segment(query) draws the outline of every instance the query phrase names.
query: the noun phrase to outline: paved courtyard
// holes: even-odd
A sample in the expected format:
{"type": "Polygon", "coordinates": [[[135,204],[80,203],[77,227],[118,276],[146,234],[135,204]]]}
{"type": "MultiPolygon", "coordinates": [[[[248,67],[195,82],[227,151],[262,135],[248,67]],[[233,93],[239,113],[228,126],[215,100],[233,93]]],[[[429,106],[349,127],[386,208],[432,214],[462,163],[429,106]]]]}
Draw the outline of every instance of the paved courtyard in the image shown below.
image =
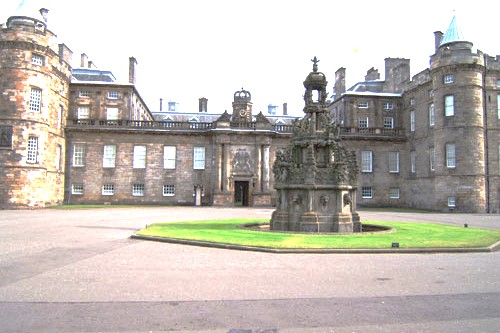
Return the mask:
{"type": "MultiPolygon", "coordinates": [[[[135,231],[153,222],[235,217],[270,217],[272,209],[220,208],[147,207],[73,210],[0,211],[0,332],[198,332],[223,333],[402,332],[497,332],[500,325],[500,252],[486,253],[427,254],[276,254],[228,250],[133,240],[128,237],[135,231]]],[[[361,211],[362,220],[424,221],[500,229],[500,215],[389,213],[374,211],[361,211]]]]}

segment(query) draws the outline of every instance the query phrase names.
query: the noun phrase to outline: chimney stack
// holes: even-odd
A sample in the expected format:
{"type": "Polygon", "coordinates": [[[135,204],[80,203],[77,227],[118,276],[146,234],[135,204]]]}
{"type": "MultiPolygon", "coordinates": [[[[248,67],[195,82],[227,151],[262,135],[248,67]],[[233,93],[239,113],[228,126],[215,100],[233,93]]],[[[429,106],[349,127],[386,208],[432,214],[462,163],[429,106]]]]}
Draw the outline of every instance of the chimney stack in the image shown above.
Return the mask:
{"type": "Polygon", "coordinates": [[[82,53],[81,56],[81,62],[80,67],[82,68],[86,68],[87,66],[88,58],[86,54],[84,53],[82,53]]]}
{"type": "Polygon", "coordinates": [[[287,103],[283,103],[283,115],[286,116],[288,114],[287,109],[287,103]]]}
{"type": "Polygon", "coordinates": [[[137,62],[135,58],[134,57],[130,57],[129,60],[129,83],[134,84],[136,83],[136,68],[137,62]]]}
{"type": "Polygon", "coordinates": [[[162,112],[162,110],[163,98],[160,98],[160,104],[159,111],[162,112]]]}
{"type": "Polygon", "coordinates": [[[436,53],[439,48],[443,34],[441,31],[436,31],[435,33],[434,31],[435,41],[435,51],[436,53]]]}
{"type": "Polygon", "coordinates": [[[207,107],[208,99],[204,97],[203,97],[199,99],[199,112],[207,112],[207,107]]]}

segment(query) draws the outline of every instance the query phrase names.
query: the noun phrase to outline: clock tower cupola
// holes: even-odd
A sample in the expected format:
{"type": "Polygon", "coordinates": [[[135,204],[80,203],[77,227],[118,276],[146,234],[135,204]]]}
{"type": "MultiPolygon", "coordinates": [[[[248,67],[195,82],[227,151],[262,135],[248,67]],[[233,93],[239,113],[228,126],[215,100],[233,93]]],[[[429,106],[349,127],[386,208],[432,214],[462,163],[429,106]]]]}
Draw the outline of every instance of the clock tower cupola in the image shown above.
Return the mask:
{"type": "Polygon", "coordinates": [[[234,100],[232,104],[233,108],[232,121],[235,122],[252,122],[252,107],[251,96],[250,92],[243,89],[234,93],[234,100]]]}

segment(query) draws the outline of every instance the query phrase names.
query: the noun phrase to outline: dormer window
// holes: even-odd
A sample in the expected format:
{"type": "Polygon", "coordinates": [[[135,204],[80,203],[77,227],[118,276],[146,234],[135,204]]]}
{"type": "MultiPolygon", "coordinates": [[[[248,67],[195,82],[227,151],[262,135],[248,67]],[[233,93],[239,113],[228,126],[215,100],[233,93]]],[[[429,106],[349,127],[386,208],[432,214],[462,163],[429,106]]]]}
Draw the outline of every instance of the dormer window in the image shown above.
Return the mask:
{"type": "Polygon", "coordinates": [[[454,75],[450,74],[443,76],[443,80],[444,84],[449,84],[454,83],[454,75]]]}

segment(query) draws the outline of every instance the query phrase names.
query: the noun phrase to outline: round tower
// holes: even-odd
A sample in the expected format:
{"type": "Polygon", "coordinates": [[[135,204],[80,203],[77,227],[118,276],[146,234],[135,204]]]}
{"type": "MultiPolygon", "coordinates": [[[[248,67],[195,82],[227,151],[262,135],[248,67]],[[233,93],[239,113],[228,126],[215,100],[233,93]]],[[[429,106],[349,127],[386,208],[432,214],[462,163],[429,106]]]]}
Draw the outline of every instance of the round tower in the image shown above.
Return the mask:
{"type": "Polygon", "coordinates": [[[20,208],[41,207],[62,203],[64,195],[65,143],[64,129],[68,107],[68,100],[71,71],[69,63],[71,59],[71,51],[63,44],[57,45],[55,35],[47,27],[47,9],[42,8],[38,14],[20,12],[10,17],[0,31],[0,129],[2,139],[0,149],[0,208],[20,208]]]}
{"type": "Polygon", "coordinates": [[[431,62],[430,66],[433,85],[433,99],[435,111],[434,137],[435,179],[435,210],[448,210],[456,209],[465,212],[485,212],[486,202],[486,193],[484,127],[483,75],[485,70],[483,57],[478,54],[472,52],[472,43],[464,39],[454,17],[445,35],[436,32],[436,52],[431,57],[431,62]]]}

